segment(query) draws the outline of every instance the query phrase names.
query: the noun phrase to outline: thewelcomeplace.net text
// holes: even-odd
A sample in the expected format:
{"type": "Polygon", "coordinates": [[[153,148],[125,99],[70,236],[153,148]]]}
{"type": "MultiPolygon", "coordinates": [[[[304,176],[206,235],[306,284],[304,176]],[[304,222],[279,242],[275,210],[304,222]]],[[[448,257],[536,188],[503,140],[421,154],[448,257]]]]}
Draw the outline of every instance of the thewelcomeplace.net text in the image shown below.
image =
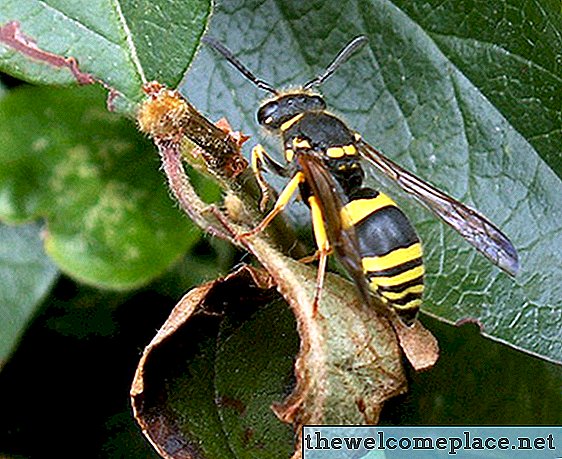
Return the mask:
{"type": "Polygon", "coordinates": [[[449,455],[456,455],[459,451],[478,450],[512,450],[521,451],[544,450],[556,450],[555,441],[553,434],[542,436],[530,437],[521,436],[514,439],[502,436],[488,436],[484,437],[471,434],[468,430],[457,436],[446,436],[440,437],[416,435],[399,437],[386,435],[381,430],[373,436],[336,436],[324,437],[321,432],[316,431],[312,433],[304,433],[303,442],[304,449],[309,451],[318,450],[380,450],[446,450],[449,455]]]}

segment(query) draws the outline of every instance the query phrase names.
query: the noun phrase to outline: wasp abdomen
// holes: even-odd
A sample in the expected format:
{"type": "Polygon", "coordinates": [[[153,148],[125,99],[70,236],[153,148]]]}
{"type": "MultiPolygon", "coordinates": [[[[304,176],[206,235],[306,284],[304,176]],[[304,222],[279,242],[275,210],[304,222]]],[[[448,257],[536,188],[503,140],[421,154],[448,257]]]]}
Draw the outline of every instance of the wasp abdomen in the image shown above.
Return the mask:
{"type": "Polygon", "coordinates": [[[421,243],[413,227],[405,215],[387,195],[368,188],[361,188],[354,193],[344,208],[348,220],[354,225],[358,240],[364,273],[372,290],[386,303],[392,306],[406,323],[411,323],[416,316],[420,306],[423,292],[423,281],[424,269],[421,243]]]}

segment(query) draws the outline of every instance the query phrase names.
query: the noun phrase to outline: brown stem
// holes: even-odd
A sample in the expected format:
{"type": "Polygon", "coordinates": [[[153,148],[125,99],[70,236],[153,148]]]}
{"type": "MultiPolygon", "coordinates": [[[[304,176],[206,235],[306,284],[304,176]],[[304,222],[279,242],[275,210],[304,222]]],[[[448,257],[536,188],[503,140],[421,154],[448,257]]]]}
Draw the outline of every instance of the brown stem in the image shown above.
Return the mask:
{"type": "Polygon", "coordinates": [[[231,228],[225,226],[226,219],[217,220],[224,228],[227,232],[217,227],[217,225],[204,215],[214,215],[218,210],[215,206],[209,205],[203,202],[199,197],[191,185],[188,179],[183,166],[179,149],[177,144],[170,142],[163,142],[158,145],[159,152],[162,160],[162,166],[168,180],[169,186],[180,207],[189,217],[192,220],[206,232],[235,244],[234,234],[236,232],[231,228]]]}

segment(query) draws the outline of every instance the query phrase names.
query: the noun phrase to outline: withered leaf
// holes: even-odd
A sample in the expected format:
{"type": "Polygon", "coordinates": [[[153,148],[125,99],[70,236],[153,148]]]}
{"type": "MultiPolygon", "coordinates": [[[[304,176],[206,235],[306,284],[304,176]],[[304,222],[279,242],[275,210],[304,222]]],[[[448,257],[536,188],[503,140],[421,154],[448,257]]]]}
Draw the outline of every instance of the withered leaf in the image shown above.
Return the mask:
{"type": "MultiPolygon", "coordinates": [[[[317,316],[310,315],[315,282],[315,270],[273,251],[269,251],[267,263],[272,277],[259,270],[245,266],[223,279],[208,283],[189,292],[177,305],[166,322],[146,349],[138,367],[131,393],[135,415],[145,434],[164,458],[238,458],[259,453],[259,457],[289,457],[293,444],[297,448],[293,457],[300,457],[298,435],[302,424],[348,423],[353,424],[376,423],[384,401],[406,390],[400,349],[393,329],[388,319],[360,303],[352,284],[335,275],[328,275],[325,292],[317,316]],[[284,302],[279,302],[273,280],[289,302],[290,310],[284,302]],[[282,420],[293,425],[293,429],[275,419],[273,412],[282,420]],[[301,339],[299,355],[296,328],[301,339]],[[292,429],[298,436],[295,443],[292,429]],[[296,327],[291,310],[297,318],[296,327]]],[[[268,251],[255,240],[259,250],[268,251]]]]}
{"type": "Polygon", "coordinates": [[[283,450],[287,457],[291,454],[293,438],[292,429],[278,420],[270,409],[271,403],[280,399],[291,386],[294,356],[298,348],[298,340],[292,315],[284,303],[279,301],[267,275],[246,266],[225,278],[210,282],[192,290],[181,299],[166,322],[145,350],[137,370],[131,392],[134,414],[144,433],[163,458],[240,458],[251,454],[266,458],[278,457],[283,450]]]}

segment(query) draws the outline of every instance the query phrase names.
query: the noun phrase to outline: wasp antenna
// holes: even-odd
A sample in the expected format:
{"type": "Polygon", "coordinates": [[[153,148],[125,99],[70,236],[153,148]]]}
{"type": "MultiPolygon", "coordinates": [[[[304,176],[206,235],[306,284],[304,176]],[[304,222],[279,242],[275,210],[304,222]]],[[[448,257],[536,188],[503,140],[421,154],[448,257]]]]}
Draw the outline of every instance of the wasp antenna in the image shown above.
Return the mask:
{"type": "Polygon", "coordinates": [[[308,82],[302,87],[305,89],[309,89],[312,87],[320,85],[328,79],[348,58],[366,44],[367,44],[368,40],[366,36],[358,36],[348,43],[337,55],[324,72],[308,82]]]}
{"type": "Polygon", "coordinates": [[[210,46],[218,52],[242,74],[259,88],[274,94],[279,95],[278,91],[266,82],[258,78],[243,64],[235,57],[231,51],[227,49],[224,45],[212,37],[208,36],[205,36],[201,39],[204,43],[210,46]]]}

